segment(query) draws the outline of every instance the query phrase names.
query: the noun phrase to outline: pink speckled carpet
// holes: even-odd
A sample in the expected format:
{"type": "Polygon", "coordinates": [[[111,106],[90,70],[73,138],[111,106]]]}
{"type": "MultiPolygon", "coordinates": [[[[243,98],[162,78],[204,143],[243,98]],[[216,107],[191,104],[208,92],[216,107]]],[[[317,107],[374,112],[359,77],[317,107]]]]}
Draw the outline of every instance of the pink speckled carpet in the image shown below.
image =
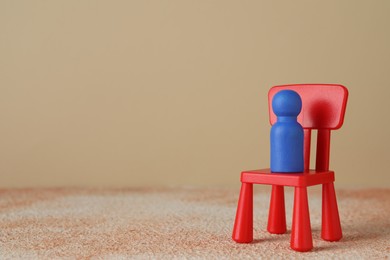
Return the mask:
{"type": "MultiPolygon", "coordinates": [[[[255,241],[250,244],[237,244],[231,240],[231,235],[239,189],[223,189],[175,188],[157,189],[0,189],[0,259],[70,259],[86,259],[90,258],[119,259],[135,258],[140,259],[177,259],[190,258],[213,259],[269,258],[368,259],[382,259],[390,257],[390,189],[352,190],[337,190],[339,208],[344,236],[340,242],[325,242],[320,239],[321,215],[321,198],[319,190],[309,189],[310,210],[313,235],[314,250],[307,253],[298,253],[289,249],[290,233],[282,235],[270,235],[266,231],[269,197],[269,187],[256,190],[254,215],[255,241]]],[[[292,189],[286,189],[286,197],[287,225],[291,227],[292,189]]]]}

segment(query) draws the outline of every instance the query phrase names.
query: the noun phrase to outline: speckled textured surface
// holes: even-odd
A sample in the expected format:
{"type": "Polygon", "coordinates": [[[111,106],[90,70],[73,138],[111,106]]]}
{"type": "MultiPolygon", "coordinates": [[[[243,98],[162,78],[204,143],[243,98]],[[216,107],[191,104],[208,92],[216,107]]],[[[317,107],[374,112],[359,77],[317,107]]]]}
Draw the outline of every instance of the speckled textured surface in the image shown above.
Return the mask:
{"type": "MultiPolygon", "coordinates": [[[[320,240],[321,216],[321,192],[309,189],[309,200],[314,247],[313,251],[306,253],[298,253],[289,249],[290,231],[283,235],[270,235],[266,231],[269,197],[269,188],[257,189],[255,193],[254,224],[254,242],[250,244],[237,244],[231,240],[231,235],[239,189],[166,188],[158,189],[145,189],[0,189],[0,259],[27,259],[55,259],[62,258],[79,259],[98,258],[121,259],[133,258],[138,259],[172,259],[195,258],[200,259],[283,258],[310,258],[327,259],[331,258],[352,259],[381,259],[390,257],[390,189],[352,190],[337,190],[338,201],[344,236],[341,241],[332,243],[320,240]]],[[[291,218],[293,189],[286,189],[287,226],[291,227],[291,218]]]]}

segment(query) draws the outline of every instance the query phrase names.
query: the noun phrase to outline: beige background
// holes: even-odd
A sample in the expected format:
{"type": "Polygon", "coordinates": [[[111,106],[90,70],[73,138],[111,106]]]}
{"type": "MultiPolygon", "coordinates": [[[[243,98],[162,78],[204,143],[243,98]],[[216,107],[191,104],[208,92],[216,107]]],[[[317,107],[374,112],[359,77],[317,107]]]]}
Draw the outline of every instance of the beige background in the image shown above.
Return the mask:
{"type": "Polygon", "coordinates": [[[344,127],[332,135],[331,168],[336,171],[338,186],[363,187],[390,187],[389,157],[390,51],[390,1],[182,1],[2,1],[0,8],[0,187],[50,186],[119,186],[202,185],[239,186],[239,171],[269,166],[269,126],[267,116],[267,90],[274,85],[292,83],[340,83],[349,87],[350,95],[344,127]]]}

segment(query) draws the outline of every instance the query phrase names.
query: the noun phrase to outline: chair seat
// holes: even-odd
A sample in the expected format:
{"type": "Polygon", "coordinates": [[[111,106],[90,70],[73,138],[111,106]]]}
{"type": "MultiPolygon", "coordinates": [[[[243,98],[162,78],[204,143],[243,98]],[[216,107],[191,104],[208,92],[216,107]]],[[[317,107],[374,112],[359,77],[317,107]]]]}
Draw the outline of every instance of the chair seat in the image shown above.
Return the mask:
{"type": "Polygon", "coordinates": [[[279,173],[271,172],[269,168],[265,169],[244,171],[241,174],[241,182],[246,183],[264,184],[273,185],[289,186],[298,187],[304,187],[327,183],[334,182],[334,171],[322,171],[310,170],[300,173],[279,173]]]}

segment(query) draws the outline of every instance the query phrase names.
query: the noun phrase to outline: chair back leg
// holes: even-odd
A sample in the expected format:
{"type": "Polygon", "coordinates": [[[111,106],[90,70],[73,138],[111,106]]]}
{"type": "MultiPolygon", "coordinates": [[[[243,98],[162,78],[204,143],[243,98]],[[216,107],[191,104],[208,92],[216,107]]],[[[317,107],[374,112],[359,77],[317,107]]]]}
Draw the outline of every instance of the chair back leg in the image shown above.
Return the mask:
{"type": "Polygon", "coordinates": [[[284,191],[284,187],[279,185],[273,185],[271,194],[269,211],[268,220],[268,224],[267,228],[268,232],[272,233],[273,234],[284,234],[286,231],[286,223],[285,204],[284,191]]]}

